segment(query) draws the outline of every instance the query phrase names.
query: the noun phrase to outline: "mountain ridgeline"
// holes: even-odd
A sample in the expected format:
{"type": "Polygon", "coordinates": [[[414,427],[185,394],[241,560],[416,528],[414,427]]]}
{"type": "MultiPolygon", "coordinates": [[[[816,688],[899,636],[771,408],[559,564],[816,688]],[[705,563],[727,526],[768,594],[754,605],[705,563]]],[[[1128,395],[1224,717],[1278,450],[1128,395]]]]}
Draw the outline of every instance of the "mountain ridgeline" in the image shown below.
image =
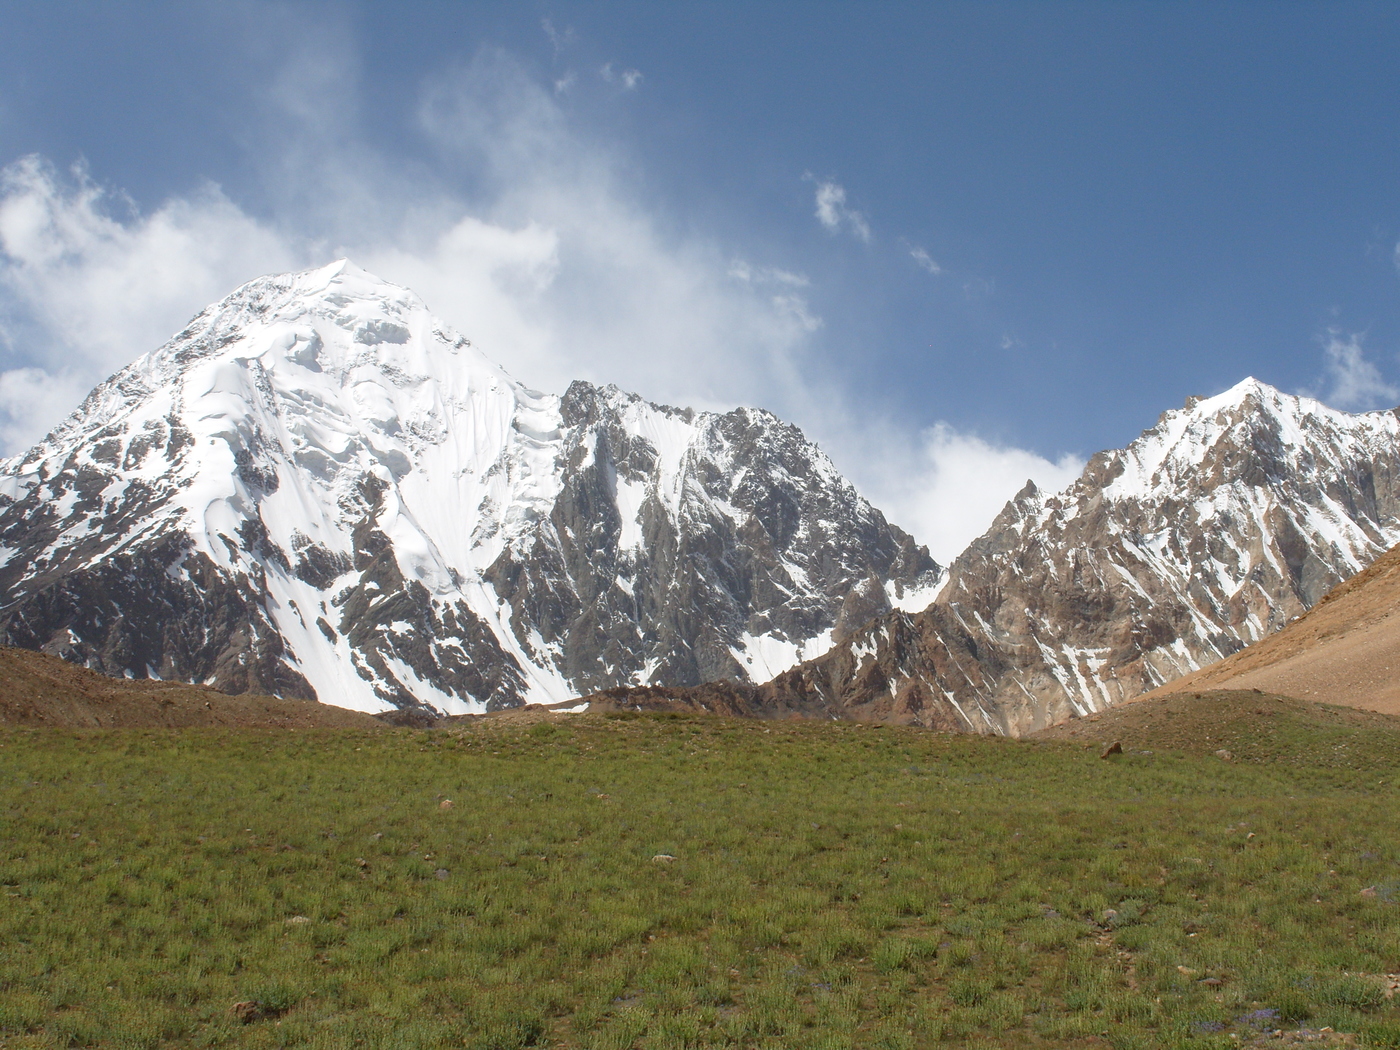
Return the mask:
{"type": "Polygon", "coordinates": [[[1066,491],[1045,495],[1030,484],[1004,508],[989,530],[955,560],[933,605],[918,613],[893,612],[848,636],[827,653],[756,688],[732,688],[726,702],[755,713],[784,710],[806,715],[915,723],[941,729],[1017,735],[1118,703],[1227,656],[1279,629],[1400,540],[1400,415],[1395,410],[1351,415],[1248,379],[1225,393],[1165,414],[1126,449],[1099,453],[1066,491]]]}
{"type": "Polygon", "coordinates": [[[415,295],[341,262],[316,270],[255,280],[204,311],[169,342],[101,384],[69,419],[32,450],[0,464],[0,643],[45,651],[116,677],[176,680],[373,711],[402,708],[460,715],[607,692],[611,705],[672,703],[769,717],[787,714],[914,723],[947,730],[1020,734],[1139,695],[1269,636],[1400,540],[1400,416],[1395,412],[1347,414],[1251,380],[1165,415],[1126,449],[1097,454],[1074,485],[1054,495],[1027,486],[947,571],[868,503],[797,429],[756,408],[717,414],[660,406],[614,388],[576,382],[558,397],[528,390],[431,314],[415,295]]]}
{"type": "Polygon", "coordinates": [[[740,409],[721,415],[658,406],[618,390],[576,382],[560,397],[529,391],[433,316],[416,296],[342,262],[321,269],[255,280],[200,314],[178,336],[101,384],[69,419],[29,452],[0,464],[0,642],[53,653],[110,675],[201,682],[228,693],[259,692],[373,711],[399,707],[460,714],[565,699],[601,688],[632,684],[691,685],[717,678],[767,679],[894,607],[926,606],[942,574],[927,552],[865,501],[801,433],[765,411],[740,409]]]}

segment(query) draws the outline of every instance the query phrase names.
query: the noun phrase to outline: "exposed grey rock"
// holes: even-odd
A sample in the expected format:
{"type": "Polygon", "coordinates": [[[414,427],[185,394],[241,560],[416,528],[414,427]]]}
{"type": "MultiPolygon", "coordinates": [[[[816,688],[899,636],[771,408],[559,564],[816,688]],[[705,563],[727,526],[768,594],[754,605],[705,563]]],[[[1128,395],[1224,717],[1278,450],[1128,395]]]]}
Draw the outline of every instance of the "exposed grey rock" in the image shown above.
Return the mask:
{"type": "Polygon", "coordinates": [[[928,553],[871,507],[797,429],[758,409],[712,414],[655,405],[615,389],[575,382],[561,398],[528,391],[429,314],[417,298],[343,263],[322,270],[256,280],[201,314],[171,342],[101,384],[70,419],[30,452],[0,465],[0,642],[44,649],[111,674],[206,682],[228,692],[254,690],[368,709],[480,711],[630,684],[676,685],[770,677],[894,606],[925,605],[941,575],[928,553]]]}

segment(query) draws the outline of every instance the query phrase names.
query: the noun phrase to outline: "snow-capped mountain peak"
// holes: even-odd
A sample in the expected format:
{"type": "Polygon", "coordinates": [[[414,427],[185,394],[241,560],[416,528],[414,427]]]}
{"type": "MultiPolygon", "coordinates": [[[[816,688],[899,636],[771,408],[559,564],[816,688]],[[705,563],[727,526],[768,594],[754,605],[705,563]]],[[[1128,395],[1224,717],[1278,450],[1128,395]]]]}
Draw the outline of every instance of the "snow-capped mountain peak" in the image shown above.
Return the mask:
{"type": "Polygon", "coordinates": [[[1224,446],[1243,450],[1262,443],[1303,452],[1322,445],[1350,448],[1393,430],[1394,415],[1389,412],[1354,414],[1336,410],[1305,396],[1287,394],[1250,376],[1222,393],[1209,398],[1191,398],[1184,408],[1165,412],[1159,421],[1120,453],[1109,453],[1122,471],[1104,486],[1104,496],[1111,499],[1159,497],[1181,486],[1184,477],[1212,458],[1212,450],[1224,446]]]}
{"type": "Polygon", "coordinates": [[[1079,479],[1060,493],[1045,494],[1029,485],[1007,505],[988,531],[955,560],[933,606],[913,617],[894,614],[868,625],[819,660],[783,674],[768,691],[860,717],[893,717],[945,728],[1018,733],[1119,702],[1223,657],[1275,631],[1400,540],[1400,410],[1350,414],[1250,379],[1212,398],[1193,398],[1181,409],[1168,412],[1126,448],[1096,454],[1079,479]]]}
{"type": "Polygon", "coordinates": [[[530,391],[430,313],[421,299],[342,260],[317,270],[256,279],[201,313],[179,335],[100,385],[72,417],[32,450],[0,465],[0,541],[10,553],[0,572],[10,602],[0,612],[0,637],[118,673],[204,680],[231,691],[258,689],[365,709],[419,705],[455,712],[568,697],[603,685],[773,673],[820,649],[838,626],[855,584],[874,578],[880,592],[867,614],[932,584],[939,572],[926,553],[869,506],[797,430],[755,409],[716,415],[658,406],[617,390],[576,383],[562,396],[530,391]]]}

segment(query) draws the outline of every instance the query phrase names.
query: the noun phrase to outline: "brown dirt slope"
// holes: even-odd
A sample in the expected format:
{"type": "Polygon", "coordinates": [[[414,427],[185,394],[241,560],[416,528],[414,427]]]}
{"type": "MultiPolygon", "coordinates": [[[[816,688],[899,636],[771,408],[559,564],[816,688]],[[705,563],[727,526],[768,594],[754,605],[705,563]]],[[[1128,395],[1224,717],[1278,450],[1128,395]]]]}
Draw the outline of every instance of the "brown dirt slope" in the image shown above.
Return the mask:
{"type": "Polygon", "coordinates": [[[1249,689],[1400,715],[1400,584],[1400,546],[1385,553],[1367,569],[1332,589],[1315,607],[1277,633],[1231,656],[1146,694],[1138,700],[1150,700],[1170,693],[1249,689]]]}
{"type": "Polygon", "coordinates": [[[1248,690],[1164,694],[1152,700],[1118,705],[1100,714],[1061,723],[1030,735],[1029,739],[1074,741],[1102,752],[1116,742],[1126,751],[1177,751],[1209,755],[1224,752],[1231,761],[1303,763],[1316,766],[1338,766],[1400,763],[1400,717],[1248,690]]]}
{"type": "Polygon", "coordinates": [[[100,728],[230,726],[302,728],[321,727],[377,727],[383,724],[371,716],[306,700],[282,699],[249,694],[227,695],[205,687],[145,680],[114,679],[49,655],[23,649],[0,646],[0,725],[100,728]]]}

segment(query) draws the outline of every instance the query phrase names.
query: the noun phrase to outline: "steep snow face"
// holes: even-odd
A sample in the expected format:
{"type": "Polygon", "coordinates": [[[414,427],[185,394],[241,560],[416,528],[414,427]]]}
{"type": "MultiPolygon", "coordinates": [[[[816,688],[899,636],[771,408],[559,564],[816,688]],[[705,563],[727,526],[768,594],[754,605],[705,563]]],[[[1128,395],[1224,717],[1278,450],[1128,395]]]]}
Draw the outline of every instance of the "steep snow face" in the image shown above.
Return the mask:
{"type": "Polygon", "coordinates": [[[1127,448],[1098,454],[1065,492],[1046,496],[1029,485],[954,563],[931,608],[911,618],[891,617],[862,630],[812,668],[789,672],[776,683],[792,695],[840,697],[843,709],[880,704],[914,721],[1017,733],[1118,702],[1228,655],[1276,630],[1400,540],[1400,416],[1394,411],[1350,415],[1249,379],[1218,396],[1167,413],[1127,448]]]}
{"type": "MultiPolygon", "coordinates": [[[[1148,675],[1174,677],[1269,634],[1400,540],[1397,463],[1400,452],[1400,418],[1395,410],[1351,415],[1310,399],[1288,395],[1250,378],[1222,394],[1169,413],[1125,450],[1098,457],[1069,491],[1044,501],[1033,528],[1062,546],[1089,540],[1110,554],[1112,570],[1134,592],[1165,590],[1180,597],[1198,640],[1186,641],[1186,663],[1155,666],[1148,675]]],[[[1032,528],[1028,520],[1020,529],[1027,537],[1032,528]]]]}
{"type": "Polygon", "coordinates": [[[746,409],[720,416],[656,406],[616,390],[576,384],[562,397],[529,391],[433,317],[417,297],[341,261],[319,270],[255,280],[205,311],[171,341],[99,386],[72,417],[32,451],[0,465],[0,583],[8,600],[0,615],[3,641],[53,651],[111,673],[206,681],[228,691],[260,690],[368,710],[420,705],[455,713],[567,698],[609,684],[697,682],[800,658],[833,629],[854,584],[875,578],[883,595],[927,590],[941,575],[926,553],[869,506],[799,432],[766,413],[746,409]]]}

